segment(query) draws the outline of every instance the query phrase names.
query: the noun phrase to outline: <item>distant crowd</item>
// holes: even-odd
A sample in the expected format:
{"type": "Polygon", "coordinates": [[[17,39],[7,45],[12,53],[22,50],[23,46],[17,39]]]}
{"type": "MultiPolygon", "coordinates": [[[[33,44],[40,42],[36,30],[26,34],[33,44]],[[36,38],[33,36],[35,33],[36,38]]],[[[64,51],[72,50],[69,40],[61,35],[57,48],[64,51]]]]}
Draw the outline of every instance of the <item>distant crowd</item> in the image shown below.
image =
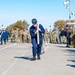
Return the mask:
{"type": "MultiPolygon", "coordinates": [[[[70,26],[67,25],[66,28],[62,28],[61,30],[57,29],[58,28],[51,30],[51,28],[49,32],[47,28],[45,30],[45,34],[43,34],[44,38],[44,43],[48,43],[59,44],[66,44],[66,47],[75,47],[75,25],[74,27],[70,26]]],[[[25,29],[20,29],[20,31],[17,27],[15,30],[11,29],[13,30],[9,32],[6,28],[6,30],[0,30],[0,42],[2,46],[3,42],[5,45],[8,41],[8,40],[12,43],[19,43],[17,42],[26,43],[30,43],[31,41],[31,39],[30,34],[28,29],[23,30],[25,29]]]]}
{"type": "Polygon", "coordinates": [[[75,47],[75,25],[74,27],[66,25],[66,28],[62,28],[61,30],[57,29],[52,30],[48,31],[48,29],[45,30],[45,34],[44,38],[45,42],[50,43],[58,44],[56,43],[61,44],[66,44],[66,47],[75,47]]]}
{"type": "Polygon", "coordinates": [[[11,29],[13,30],[9,31],[6,29],[0,30],[0,44],[2,45],[7,43],[8,41],[12,43],[16,43],[20,42],[25,43],[29,43],[30,41],[30,37],[28,29],[24,30],[24,29],[19,30],[17,27],[15,30],[11,29]]]}

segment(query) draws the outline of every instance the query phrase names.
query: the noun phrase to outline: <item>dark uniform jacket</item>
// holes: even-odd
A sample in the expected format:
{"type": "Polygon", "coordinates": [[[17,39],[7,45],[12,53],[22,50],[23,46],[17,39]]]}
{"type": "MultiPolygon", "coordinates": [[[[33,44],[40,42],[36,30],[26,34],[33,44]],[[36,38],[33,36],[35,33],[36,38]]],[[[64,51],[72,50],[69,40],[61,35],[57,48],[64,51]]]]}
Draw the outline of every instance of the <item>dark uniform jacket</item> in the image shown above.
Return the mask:
{"type": "MultiPolygon", "coordinates": [[[[33,41],[34,38],[37,42],[37,34],[35,34],[35,32],[37,29],[37,27],[34,27],[33,24],[30,28],[31,41],[33,41]]],[[[41,24],[39,24],[39,29],[40,27],[41,31],[39,31],[39,40],[40,42],[43,38],[43,34],[45,33],[45,30],[41,24]]]]}

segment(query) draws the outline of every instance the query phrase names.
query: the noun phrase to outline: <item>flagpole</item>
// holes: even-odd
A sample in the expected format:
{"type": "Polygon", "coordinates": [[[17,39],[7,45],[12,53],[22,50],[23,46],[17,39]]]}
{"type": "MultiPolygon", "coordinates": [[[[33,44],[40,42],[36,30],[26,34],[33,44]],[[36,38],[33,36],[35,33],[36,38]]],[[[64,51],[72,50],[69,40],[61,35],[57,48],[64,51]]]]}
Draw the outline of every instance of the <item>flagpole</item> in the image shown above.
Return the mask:
{"type": "MultiPolygon", "coordinates": [[[[37,37],[37,44],[39,44],[39,32],[38,30],[37,37]]],[[[37,25],[37,30],[39,27],[39,25],[37,25]]]]}

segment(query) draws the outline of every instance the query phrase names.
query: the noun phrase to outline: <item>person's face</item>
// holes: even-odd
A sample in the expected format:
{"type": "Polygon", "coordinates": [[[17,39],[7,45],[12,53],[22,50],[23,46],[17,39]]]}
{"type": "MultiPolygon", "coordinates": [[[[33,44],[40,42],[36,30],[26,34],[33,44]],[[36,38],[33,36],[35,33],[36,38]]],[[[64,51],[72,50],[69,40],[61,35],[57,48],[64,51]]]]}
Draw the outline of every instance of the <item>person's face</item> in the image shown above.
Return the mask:
{"type": "Polygon", "coordinates": [[[37,27],[37,24],[32,25],[35,27],[37,27]]]}
{"type": "Polygon", "coordinates": [[[68,29],[68,27],[65,28],[68,29]]]}

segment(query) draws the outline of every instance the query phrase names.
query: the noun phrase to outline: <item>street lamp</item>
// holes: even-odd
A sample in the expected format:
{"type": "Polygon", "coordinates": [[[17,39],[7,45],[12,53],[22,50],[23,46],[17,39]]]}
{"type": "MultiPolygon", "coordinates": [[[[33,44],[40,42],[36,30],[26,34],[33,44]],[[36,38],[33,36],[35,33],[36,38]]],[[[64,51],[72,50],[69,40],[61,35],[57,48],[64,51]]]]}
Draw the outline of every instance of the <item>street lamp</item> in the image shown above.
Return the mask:
{"type": "Polygon", "coordinates": [[[71,25],[70,19],[71,21],[71,15],[75,15],[75,11],[73,12],[70,11],[71,8],[70,3],[71,0],[66,0],[66,2],[64,2],[64,6],[65,5],[68,10],[69,8],[69,22],[66,24],[70,25],[71,25]]]}
{"type": "MultiPolygon", "coordinates": [[[[64,6],[65,5],[68,10],[69,8],[69,25],[70,27],[70,22],[71,16],[70,7],[71,9],[70,4],[70,0],[66,0],[66,2],[64,2],[64,6]]],[[[67,46],[71,45],[69,43],[70,41],[68,36],[67,39],[67,46]]]]}
{"type": "Polygon", "coordinates": [[[70,13],[72,14],[70,15],[75,15],[75,11],[70,13]]]}
{"type": "MultiPolygon", "coordinates": [[[[69,8],[69,23],[70,23],[71,15],[71,13],[70,8],[71,8],[70,4],[70,0],[66,0],[66,2],[64,2],[64,6],[65,5],[68,10],[69,8]]],[[[69,25],[70,25],[70,24],[69,24],[69,25]]]]}
{"type": "Polygon", "coordinates": [[[64,6],[65,5],[69,4],[69,1],[67,0],[68,1],[64,2],[64,6]]]}
{"type": "MultiPolygon", "coordinates": [[[[75,11],[70,13],[72,14],[70,15],[75,15],[75,11]]],[[[74,24],[75,27],[75,20],[73,24],[74,24]]]]}

